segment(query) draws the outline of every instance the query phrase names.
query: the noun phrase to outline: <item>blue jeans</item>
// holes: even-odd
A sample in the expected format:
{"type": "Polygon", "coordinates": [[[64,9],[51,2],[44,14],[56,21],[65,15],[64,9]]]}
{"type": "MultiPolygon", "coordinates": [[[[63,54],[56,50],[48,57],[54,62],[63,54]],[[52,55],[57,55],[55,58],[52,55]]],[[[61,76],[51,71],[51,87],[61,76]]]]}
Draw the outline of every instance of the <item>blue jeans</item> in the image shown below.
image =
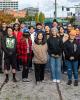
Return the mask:
{"type": "Polygon", "coordinates": [[[70,61],[66,60],[67,69],[68,77],[69,80],[72,80],[72,71],[74,74],[74,79],[77,80],[78,80],[78,61],[70,61]]]}
{"type": "Polygon", "coordinates": [[[51,76],[53,80],[56,79],[56,80],[60,80],[61,78],[61,57],[58,58],[50,57],[50,61],[51,67],[50,65],[51,69],[51,76]]]}
{"type": "Polygon", "coordinates": [[[50,73],[50,56],[48,54],[48,60],[46,66],[45,65],[45,70],[49,71],[50,73]]]}

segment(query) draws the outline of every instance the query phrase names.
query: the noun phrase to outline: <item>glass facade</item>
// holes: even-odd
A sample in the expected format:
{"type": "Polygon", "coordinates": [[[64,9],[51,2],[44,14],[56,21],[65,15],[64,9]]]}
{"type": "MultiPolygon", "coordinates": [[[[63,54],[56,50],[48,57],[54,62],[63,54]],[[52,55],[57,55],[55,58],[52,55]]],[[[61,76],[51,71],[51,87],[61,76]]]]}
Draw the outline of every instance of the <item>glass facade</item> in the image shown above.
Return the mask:
{"type": "Polygon", "coordinates": [[[12,2],[8,1],[2,1],[4,2],[0,2],[0,10],[7,9],[13,9],[18,10],[18,1],[13,1],[15,2],[11,1],[12,2]]]}

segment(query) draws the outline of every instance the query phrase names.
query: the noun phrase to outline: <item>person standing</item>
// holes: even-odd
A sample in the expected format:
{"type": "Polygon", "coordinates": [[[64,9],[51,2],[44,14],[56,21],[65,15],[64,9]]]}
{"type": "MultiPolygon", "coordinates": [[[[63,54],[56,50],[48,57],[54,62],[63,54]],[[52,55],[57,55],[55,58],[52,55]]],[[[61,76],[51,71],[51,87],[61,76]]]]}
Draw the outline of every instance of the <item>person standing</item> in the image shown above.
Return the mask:
{"type": "Polygon", "coordinates": [[[23,32],[23,35],[20,42],[19,47],[19,52],[22,63],[23,67],[22,74],[22,81],[25,82],[29,82],[28,77],[29,70],[30,64],[32,57],[32,40],[31,40],[29,31],[25,29],[23,32]]]}
{"type": "Polygon", "coordinates": [[[62,51],[62,47],[63,43],[61,38],[57,36],[58,31],[57,28],[52,28],[51,30],[52,34],[48,40],[47,42],[48,46],[48,52],[50,56],[50,61],[51,71],[51,75],[53,82],[55,82],[60,83],[61,77],[61,59],[62,51]]]}
{"type": "MultiPolygon", "coordinates": [[[[67,66],[66,66],[65,56],[63,50],[62,50],[62,65],[61,65],[61,71],[62,71],[62,73],[64,73],[67,72],[67,66]]],[[[60,37],[63,40],[63,38],[65,39],[65,38],[67,38],[66,40],[68,40],[68,38],[69,36],[68,36],[69,35],[64,32],[64,28],[62,26],[59,28],[59,35],[60,37]],[[65,37],[65,38],[64,37],[65,37]]]]}
{"type": "MultiPolygon", "coordinates": [[[[46,25],[45,28],[45,37],[46,41],[47,41],[51,34],[51,32],[50,27],[46,25]]],[[[45,71],[50,72],[50,57],[48,53],[48,59],[45,69],[45,71]]]]}
{"type": "Polygon", "coordinates": [[[14,31],[13,34],[16,38],[17,42],[17,71],[20,71],[20,65],[19,67],[20,63],[19,53],[18,50],[19,52],[19,47],[20,41],[22,37],[22,34],[24,33],[20,32],[20,25],[17,23],[15,23],[13,27],[14,31]]]}
{"type": "Polygon", "coordinates": [[[13,31],[12,28],[9,27],[7,31],[8,35],[6,35],[3,39],[2,44],[2,48],[4,52],[4,70],[6,75],[5,82],[7,83],[9,80],[9,74],[10,66],[12,66],[13,80],[13,82],[17,82],[16,77],[15,79],[16,71],[16,48],[17,42],[16,44],[16,39],[13,35],[13,31]]]}
{"type": "Polygon", "coordinates": [[[35,40],[35,44],[33,46],[33,51],[34,55],[33,60],[34,64],[35,72],[36,83],[42,82],[44,79],[44,69],[47,62],[47,43],[45,41],[43,33],[39,32],[37,35],[36,39],[35,40]]]}
{"type": "MultiPolygon", "coordinates": [[[[32,48],[34,44],[35,38],[35,33],[36,35],[34,26],[30,26],[29,29],[30,37],[32,41],[32,48]]],[[[33,66],[32,61],[32,60],[31,58],[30,65],[29,72],[33,71],[32,64],[33,66]]],[[[32,49],[32,59],[34,55],[33,52],[33,48],[32,49]]]]}
{"type": "Polygon", "coordinates": [[[0,73],[3,73],[2,68],[2,59],[3,55],[2,46],[2,33],[0,33],[0,73]]]}
{"type": "MultiPolygon", "coordinates": [[[[78,25],[75,30],[76,30],[77,34],[76,35],[76,40],[77,44],[79,44],[80,46],[80,27],[78,25]]],[[[78,60],[78,69],[80,72],[80,57],[78,60]]]]}
{"type": "Polygon", "coordinates": [[[74,86],[78,86],[78,61],[80,54],[80,45],[78,45],[75,39],[76,35],[76,31],[75,30],[71,30],[71,32],[69,34],[69,38],[64,44],[64,50],[66,62],[67,67],[68,81],[67,85],[71,85],[72,83],[72,71],[74,74],[74,86]]]}
{"type": "Polygon", "coordinates": [[[3,70],[2,65],[3,67],[3,62],[4,54],[2,50],[2,42],[5,35],[6,37],[7,33],[7,25],[4,21],[1,26],[0,33],[0,73],[3,73],[2,68],[3,70]]]}

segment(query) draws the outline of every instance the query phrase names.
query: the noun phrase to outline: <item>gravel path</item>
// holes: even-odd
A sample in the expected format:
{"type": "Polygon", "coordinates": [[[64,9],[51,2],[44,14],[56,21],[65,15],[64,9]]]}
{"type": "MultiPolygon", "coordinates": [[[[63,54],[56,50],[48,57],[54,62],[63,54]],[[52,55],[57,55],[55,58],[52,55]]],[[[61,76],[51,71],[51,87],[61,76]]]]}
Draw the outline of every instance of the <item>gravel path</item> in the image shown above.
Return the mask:
{"type": "MultiPolygon", "coordinates": [[[[61,100],[59,96],[59,91],[57,89],[56,83],[53,83],[50,79],[50,75],[49,73],[45,74],[45,81],[37,85],[35,83],[34,72],[33,72],[29,74],[29,80],[30,78],[31,82],[24,82],[24,84],[21,80],[21,72],[17,72],[17,78],[19,82],[15,83],[12,82],[12,76],[10,73],[10,79],[8,83],[4,85],[0,92],[0,100],[61,100]]],[[[80,82],[79,85],[78,87],[74,87],[73,84],[71,86],[67,86],[66,84],[67,80],[67,76],[66,75],[62,75],[63,78],[60,84],[59,83],[59,88],[61,92],[62,98],[62,100],[80,100],[80,82]]],[[[5,75],[0,74],[0,87],[3,82],[5,77],[3,76],[5,75]]]]}

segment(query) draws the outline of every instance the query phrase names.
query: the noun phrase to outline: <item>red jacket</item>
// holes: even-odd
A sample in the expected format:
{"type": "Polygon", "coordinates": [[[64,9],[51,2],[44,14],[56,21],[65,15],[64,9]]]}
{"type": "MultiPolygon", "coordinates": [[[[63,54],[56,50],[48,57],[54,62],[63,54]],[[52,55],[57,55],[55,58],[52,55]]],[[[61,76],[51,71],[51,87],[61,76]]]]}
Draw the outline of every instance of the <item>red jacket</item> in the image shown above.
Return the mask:
{"type": "Polygon", "coordinates": [[[20,42],[18,51],[20,56],[19,57],[22,61],[22,63],[27,64],[27,60],[28,58],[32,58],[32,41],[29,37],[28,41],[29,45],[29,49],[30,55],[28,57],[27,53],[28,55],[27,50],[27,45],[26,40],[23,36],[20,42]]]}
{"type": "Polygon", "coordinates": [[[19,31],[18,32],[17,37],[15,32],[14,30],[13,34],[16,38],[18,43],[19,43],[22,37],[23,33],[19,31]]]}
{"type": "Polygon", "coordinates": [[[17,43],[16,47],[17,45],[16,49],[17,47],[17,52],[16,50],[17,54],[17,58],[19,59],[19,46],[23,33],[19,31],[18,32],[17,36],[14,30],[13,35],[16,37],[17,43]]]}

